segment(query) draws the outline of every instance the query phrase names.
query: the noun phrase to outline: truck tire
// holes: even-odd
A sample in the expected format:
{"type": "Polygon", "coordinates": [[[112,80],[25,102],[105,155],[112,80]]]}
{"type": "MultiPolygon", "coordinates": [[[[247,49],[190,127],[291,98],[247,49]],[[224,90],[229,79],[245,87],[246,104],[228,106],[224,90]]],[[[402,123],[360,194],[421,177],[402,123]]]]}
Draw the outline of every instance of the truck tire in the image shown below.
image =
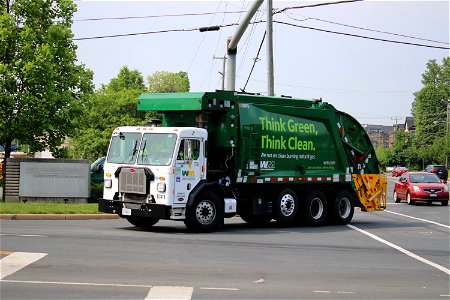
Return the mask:
{"type": "Polygon", "coordinates": [[[307,225],[318,226],[322,225],[325,221],[327,216],[327,207],[328,207],[326,198],[324,194],[320,191],[312,191],[302,203],[301,212],[301,220],[299,221],[306,223],[307,225]]]}
{"type": "Polygon", "coordinates": [[[277,198],[275,205],[275,219],[282,224],[288,225],[294,222],[297,214],[298,208],[298,202],[297,197],[295,193],[292,189],[286,188],[281,191],[277,198]]]}
{"type": "Polygon", "coordinates": [[[190,231],[197,232],[210,232],[216,229],[223,224],[224,217],[224,213],[223,202],[213,193],[209,191],[204,191],[195,198],[191,206],[188,207],[186,213],[186,218],[184,222],[186,226],[190,231]]]}
{"type": "Polygon", "coordinates": [[[330,210],[333,223],[340,224],[344,225],[350,223],[353,217],[354,211],[354,200],[352,194],[346,190],[341,190],[336,196],[331,206],[331,210],[330,210]]]}
{"type": "Polygon", "coordinates": [[[152,218],[134,217],[127,217],[125,218],[129,221],[128,222],[137,227],[145,228],[146,229],[150,228],[158,222],[160,220],[157,218],[152,218]]]}

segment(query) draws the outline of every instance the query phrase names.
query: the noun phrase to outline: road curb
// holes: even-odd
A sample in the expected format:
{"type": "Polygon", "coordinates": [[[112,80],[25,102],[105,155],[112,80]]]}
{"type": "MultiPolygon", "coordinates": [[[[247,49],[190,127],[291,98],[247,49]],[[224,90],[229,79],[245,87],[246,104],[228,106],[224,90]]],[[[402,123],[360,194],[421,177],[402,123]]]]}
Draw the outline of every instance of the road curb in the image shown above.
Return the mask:
{"type": "Polygon", "coordinates": [[[0,214],[0,220],[91,220],[112,219],[116,219],[121,218],[115,214],[0,214]]]}

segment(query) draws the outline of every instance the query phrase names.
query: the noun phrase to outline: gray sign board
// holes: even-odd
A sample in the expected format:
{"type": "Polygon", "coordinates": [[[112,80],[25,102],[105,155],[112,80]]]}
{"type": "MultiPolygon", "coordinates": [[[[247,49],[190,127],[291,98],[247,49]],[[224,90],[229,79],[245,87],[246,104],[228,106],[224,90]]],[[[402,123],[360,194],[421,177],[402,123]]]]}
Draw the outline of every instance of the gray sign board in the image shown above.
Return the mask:
{"type": "Polygon", "coordinates": [[[87,163],[73,162],[75,163],[57,162],[20,162],[20,175],[19,196],[24,197],[49,197],[88,198],[90,185],[90,165],[87,163]]]}

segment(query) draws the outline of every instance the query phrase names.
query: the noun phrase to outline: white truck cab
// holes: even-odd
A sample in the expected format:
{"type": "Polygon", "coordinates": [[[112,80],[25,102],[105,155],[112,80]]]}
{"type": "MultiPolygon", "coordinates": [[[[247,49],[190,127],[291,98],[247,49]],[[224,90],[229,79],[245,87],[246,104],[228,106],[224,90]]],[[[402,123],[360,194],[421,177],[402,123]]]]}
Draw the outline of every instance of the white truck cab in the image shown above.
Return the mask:
{"type": "Polygon", "coordinates": [[[207,159],[206,155],[207,131],[201,128],[187,127],[180,128],[176,127],[143,127],[132,126],[128,127],[118,127],[113,132],[104,168],[104,200],[118,200],[123,204],[119,212],[120,206],[114,211],[125,217],[132,217],[132,210],[140,211],[147,210],[155,214],[155,219],[165,218],[182,220],[186,219],[186,208],[190,194],[202,180],[206,180],[206,173],[207,159]],[[154,204],[152,207],[142,204],[154,204]]]}

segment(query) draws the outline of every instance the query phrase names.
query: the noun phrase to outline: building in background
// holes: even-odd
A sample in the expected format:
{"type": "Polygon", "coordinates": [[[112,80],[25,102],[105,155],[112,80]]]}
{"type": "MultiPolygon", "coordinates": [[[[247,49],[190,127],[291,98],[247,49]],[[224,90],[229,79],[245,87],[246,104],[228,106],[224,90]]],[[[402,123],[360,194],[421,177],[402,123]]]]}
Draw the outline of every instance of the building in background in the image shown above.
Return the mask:
{"type": "Polygon", "coordinates": [[[365,124],[363,125],[374,147],[376,148],[382,145],[386,148],[390,148],[395,141],[395,131],[403,131],[411,133],[415,131],[414,117],[406,117],[404,123],[396,124],[390,126],[380,125],[365,124]]]}

